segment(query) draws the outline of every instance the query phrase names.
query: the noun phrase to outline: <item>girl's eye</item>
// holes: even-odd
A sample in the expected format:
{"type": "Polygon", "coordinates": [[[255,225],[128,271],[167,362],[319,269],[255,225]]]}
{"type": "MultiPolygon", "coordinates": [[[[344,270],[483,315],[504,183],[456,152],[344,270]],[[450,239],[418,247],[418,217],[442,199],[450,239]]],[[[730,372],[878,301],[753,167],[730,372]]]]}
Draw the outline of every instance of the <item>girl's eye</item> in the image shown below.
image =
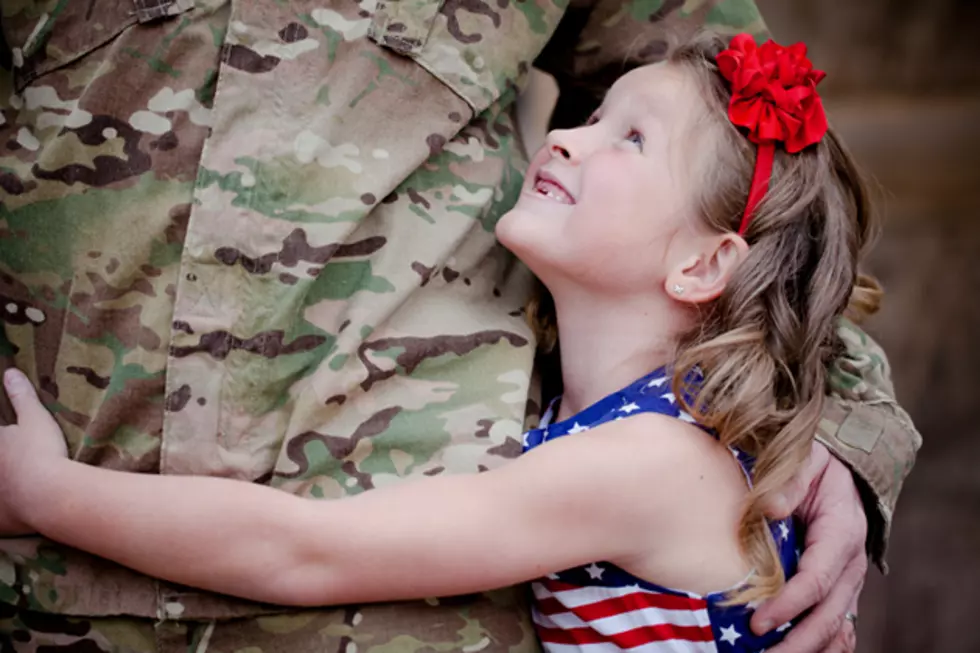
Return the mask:
{"type": "Polygon", "coordinates": [[[642,134],[638,131],[632,128],[627,135],[626,140],[634,144],[642,151],[643,146],[644,142],[644,138],[642,134]]]}

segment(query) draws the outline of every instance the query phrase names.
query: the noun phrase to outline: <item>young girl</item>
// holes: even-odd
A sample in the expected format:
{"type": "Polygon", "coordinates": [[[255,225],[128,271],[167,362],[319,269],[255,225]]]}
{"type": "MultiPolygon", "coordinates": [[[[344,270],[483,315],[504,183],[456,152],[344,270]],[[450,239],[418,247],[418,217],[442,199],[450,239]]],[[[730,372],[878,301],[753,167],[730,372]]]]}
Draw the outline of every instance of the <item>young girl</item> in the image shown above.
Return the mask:
{"type": "Polygon", "coordinates": [[[585,127],[553,133],[532,161],[519,202],[498,224],[497,234],[538,276],[550,292],[535,310],[537,318],[555,317],[560,330],[563,395],[525,438],[525,455],[502,468],[473,476],[436,476],[334,502],[309,501],[262,486],[224,479],[162,477],[106,471],[69,461],[58,428],[15,371],[6,376],[20,424],[0,430],[0,511],[49,537],[164,579],[266,602],[307,606],[449,595],[480,591],[534,579],[535,623],[547,650],[759,651],[781,640],[786,628],[759,638],[747,626],[754,602],[774,594],[796,566],[796,536],[791,522],[765,523],[760,504],[793,475],[809,450],[820,412],[836,317],[845,309],[855,283],[858,256],[871,231],[865,196],[852,163],[827,126],[815,87],[824,74],[811,68],[803,47],[757,46],[742,34],[723,52],[716,41],[681,48],[665,63],[639,68],[621,78],[585,127]]]}

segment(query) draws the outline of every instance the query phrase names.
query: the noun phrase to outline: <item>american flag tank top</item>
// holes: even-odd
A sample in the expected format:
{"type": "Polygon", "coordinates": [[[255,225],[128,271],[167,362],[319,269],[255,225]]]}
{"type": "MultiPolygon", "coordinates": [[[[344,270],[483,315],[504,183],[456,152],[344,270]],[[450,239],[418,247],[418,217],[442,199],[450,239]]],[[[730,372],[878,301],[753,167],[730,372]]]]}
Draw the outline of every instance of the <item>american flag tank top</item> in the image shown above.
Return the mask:
{"type": "MultiPolygon", "coordinates": [[[[759,653],[781,641],[792,624],[786,624],[762,637],[754,636],[748,625],[754,609],[750,605],[725,606],[725,591],[701,595],[659,586],[636,577],[610,563],[598,561],[588,565],[563,571],[531,583],[534,601],[532,615],[543,648],[549,653],[604,653],[621,650],[651,653],[759,653]]],[[[696,424],[694,419],[678,407],[666,369],[661,368],[565,420],[553,424],[554,404],[546,411],[539,426],[524,435],[524,451],[559,437],[584,431],[604,423],[642,412],[655,412],[696,424]]],[[[791,519],[769,523],[787,578],[795,572],[800,553],[801,528],[791,519]]],[[[746,474],[750,476],[752,459],[744,453],[732,450],[746,474]]]]}

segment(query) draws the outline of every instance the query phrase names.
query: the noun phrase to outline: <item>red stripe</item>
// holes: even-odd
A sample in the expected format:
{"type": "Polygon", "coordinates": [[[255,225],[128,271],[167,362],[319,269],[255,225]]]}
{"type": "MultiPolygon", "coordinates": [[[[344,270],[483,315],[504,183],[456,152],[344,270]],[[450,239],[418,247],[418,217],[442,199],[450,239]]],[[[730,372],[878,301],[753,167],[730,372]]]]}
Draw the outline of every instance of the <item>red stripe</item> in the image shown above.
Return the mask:
{"type": "Polygon", "coordinates": [[[608,636],[587,627],[568,629],[537,627],[538,636],[542,642],[571,645],[578,645],[612,643],[622,649],[628,649],[659,641],[678,640],[696,642],[713,642],[713,634],[710,627],[685,627],[666,625],[646,626],[608,636]]]}
{"type": "Polygon", "coordinates": [[[565,613],[569,611],[567,607],[560,603],[556,598],[550,598],[543,599],[536,599],[535,606],[539,612],[546,615],[565,613]]]}
{"type": "Polygon", "coordinates": [[[547,578],[543,578],[540,582],[545,588],[552,592],[561,592],[582,589],[582,587],[566,583],[553,579],[547,578]]]}
{"type": "Polygon", "coordinates": [[[657,641],[679,640],[697,642],[712,642],[714,638],[711,626],[704,627],[692,626],[676,626],[667,624],[652,626],[644,626],[611,636],[609,640],[621,648],[631,648],[657,641]]]}
{"type": "Polygon", "coordinates": [[[607,617],[639,610],[647,609],[674,610],[692,612],[706,608],[706,603],[700,600],[670,595],[639,592],[620,597],[616,597],[569,609],[585,621],[589,622],[607,617]]]}
{"type": "Polygon", "coordinates": [[[537,628],[538,636],[542,642],[558,644],[575,645],[580,645],[602,643],[607,641],[606,637],[592,629],[584,627],[572,629],[548,628],[538,625],[537,628]]]}
{"type": "MultiPolygon", "coordinates": [[[[700,599],[670,594],[639,590],[635,593],[621,597],[616,597],[599,601],[588,605],[599,606],[609,602],[628,601],[627,597],[643,597],[633,600],[642,600],[642,605],[628,608],[632,610],[646,608],[657,608],[667,610],[698,610],[706,608],[706,602],[700,599]]],[[[581,587],[545,578],[541,582],[544,587],[553,593],[586,589],[581,587]]],[[[587,606],[584,605],[573,609],[577,612],[587,606]]],[[[626,611],[623,608],[609,614],[626,611]]]]}

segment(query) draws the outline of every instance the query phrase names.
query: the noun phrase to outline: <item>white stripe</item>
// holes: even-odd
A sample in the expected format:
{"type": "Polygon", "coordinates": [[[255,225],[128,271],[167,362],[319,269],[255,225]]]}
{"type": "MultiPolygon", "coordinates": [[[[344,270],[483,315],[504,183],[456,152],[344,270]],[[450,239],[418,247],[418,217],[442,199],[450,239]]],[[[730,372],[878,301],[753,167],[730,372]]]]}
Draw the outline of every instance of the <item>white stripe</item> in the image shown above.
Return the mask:
{"type": "Polygon", "coordinates": [[[667,624],[677,626],[701,627],[710,624],[706,610],[666,610],[655,608],[646,608],[608,616],[585,623],[579,616],[572,612],[550,614],[546,617],[555,623],[556,627],[566,629],[580,627],[588,625],[600,632],[607,633],[616,633],[647,625],[652,626],[667,624]]]}
{"type": "Polygon", "coordinates": [[[562,628],[554,620],[552,617],[543,613],[535,606],[533,606],[531,611],[532,621],[536,624],[545,628],[562,628]]]}
{"type": "Polygon", "coordinates": [[[610,653],[621,649],[610,643],[602,643],[579,645],[572,645],[542,642],[542,646],[543,650],[549,653],[610,653]]]}

